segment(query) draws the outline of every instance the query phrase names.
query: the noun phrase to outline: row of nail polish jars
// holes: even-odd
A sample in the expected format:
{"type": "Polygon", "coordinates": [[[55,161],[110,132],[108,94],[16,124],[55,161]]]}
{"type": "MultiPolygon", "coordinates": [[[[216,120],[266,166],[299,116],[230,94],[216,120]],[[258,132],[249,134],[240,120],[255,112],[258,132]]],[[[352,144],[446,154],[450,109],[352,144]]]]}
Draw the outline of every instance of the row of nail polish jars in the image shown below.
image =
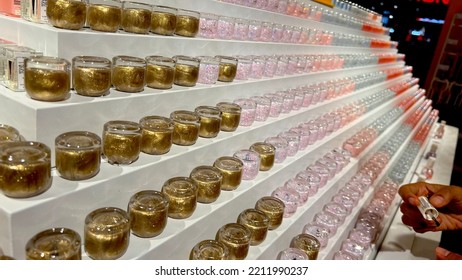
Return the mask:
{"type": "Polygon", "coordinates": [[[46,9],[35,10],[34,15],[27,11],[22,15],[25,19],[41,23],[48,22],[55,27],[64,29],[79,30],[86,26],[95,31],[108,32],[116,32],[120,29],[126,32],[138,34],[148,34],[149,32],[160,35],[176,35],[188,37],[195,37],[199,31],[199,23],[200,13],[196,11],[179,9],[173,7],[153,5],[131,1],[107,0],[49,0],[46,9]]]}

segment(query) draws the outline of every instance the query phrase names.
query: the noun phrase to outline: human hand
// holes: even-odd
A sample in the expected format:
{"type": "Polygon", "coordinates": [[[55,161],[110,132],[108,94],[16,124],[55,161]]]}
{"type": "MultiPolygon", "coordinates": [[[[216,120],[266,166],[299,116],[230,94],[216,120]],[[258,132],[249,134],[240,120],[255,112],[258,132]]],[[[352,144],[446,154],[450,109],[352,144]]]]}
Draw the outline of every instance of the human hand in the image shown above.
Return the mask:
{"type": "Polygon", "coordinates": [[[403,200],[403,202],[400,207],[402,214],[403,212],[402,220],[404,224],[412,227],[417,232],[421,233],[429,231],[454,230],[462,229],[462,188],[458,187],[426,183],[425,181],[401,186],[399,190],[399,193],[403,200]],[[437,219],[440,225],[436,226],[435,222],[424,219],[417,207],[420,203],[418,199],[419,196],[428,196],[430,203],[440,212],[437,219]]]}
{"type": "Polygon", "coordinates": [[[438,260],[462,260],[462,255],[460,255],[456,253],[451,252],[441,247],[437,247],[435,250],[436,258],[438,260]]]}

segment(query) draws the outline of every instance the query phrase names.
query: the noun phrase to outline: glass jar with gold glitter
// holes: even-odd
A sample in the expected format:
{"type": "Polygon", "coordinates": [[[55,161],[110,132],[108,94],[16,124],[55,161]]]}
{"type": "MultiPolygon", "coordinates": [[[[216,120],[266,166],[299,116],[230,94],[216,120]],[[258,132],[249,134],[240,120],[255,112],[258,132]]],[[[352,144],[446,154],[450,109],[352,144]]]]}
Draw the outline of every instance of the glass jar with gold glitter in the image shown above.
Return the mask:
{"type": "Polygon", "coordinates": [[[137,123],[129,121],[116,120],[105,123],[103,132],[102,143],[103,155],[110,164],[130,164],[138,159],[141,149],[141,138],[142,140],[141,126],[137,123]]]}
{"type": "Polygon", "coordinates": [[[222,118],[221,125],[220,129],[223,131],[230,132],[235,131],[239,125],[240,121],[242,108],[237,104],[236,103],[226,102],[219,102],[216,106],[219,108],[222,114],[222,118]]]}
{"type": "Polygon", "coordinates": [[[225,56],[215,56],[220,59],[219,70],[218,81],[225,82],[232,82],[236,76],[237,71],[238,59],[233,57],[225,56]]]}
{"type": "Polygon", "coordinates": [[[83,96],[96,97],[107,95],[112,84],[111,73],[111,68],[112,64],[110,60],[104,57],[88,56],[75,56],[72,61],[72,73],[73,87],[76,93],[83,96]]]}
{"type": "Polygon", "coordinates": [[[147,65],[146,80],[147,86],[152,88],[159,89],[171,89],[174,82],[175,68],[175,62],[172,58],[160,56],[149,56],[145,58],[147,65]]]}
{"type": "Polygon", "coordinates": [[[184,146],[189,146],[195,144],[199,136],[200,118],[198,114],[194,112],[185,110],[179,110],[171,113],[170,118],[174,121],[173,139],[173,143],[177,145],[184,146]]]}
{"type": "Polygon", "coordinates": [[[178,11],[175,32],[176,35],[187,37],[195,37],[198,33],[199,31],[200,13],[196,11],[180,9],[178,11]]]}
{"type": "Polygon", "coordinates": [[[152,14],[151,21],[150,32],[161,35],[173,35],[175,31],[177,21],[177,17],[178,9],[172,7],[155,5],[152,8],[152,14]]]}
{"type": "Polygon", "coordinates": [[[303,233],[296,236],[291,240],[290,247],[299,249],[305,252],[308,256],[310,260],[316,260],[321,246],[319,240],[315,237],[312,235],[304,233],[303,233]]]}
{"type": "Polygon", "coordinates": [[[242,260],[246,258],[250,247],[251,233],[249,229],[242,225],[237,223],[230,223],[221,227],[218,231],[216,235],[216,240],[223,243],[227,247],[229,251],[229,259],[234,260],[242,260]]]}
{"type": "Polygon", "coordinates": [[[97,135],[91,132],[85,131],[71,131],[59,135],[55,140],[55,153],[56,169],[61,177],[70,180],[82,180],[90,178],[96,175],[100,171],[101,153],[101,138],[97,135]]]}
{"type": "Polygon", "coordinates": [[[169,201],[168,216],[174,219],[184,219],[190,217],[194,212],[196,208],[197,204],[197,193],[198,191],[197,186],[194,181],[190,178],[186,177],[175,177],[168,180],[163,184],[162,188],[162,192],[167,196],[169,201]]]}
{"type": "Polygon", "coordinates": [[[2,142],[16,142],[21,141],[21,137],[20,133],[17,129],[12,126],[4,124],[0,124],[0,147],[2,142]]]}
{"type": "Polygon", "coordinates": [[[74,230],[67,228],[51,228],[38,233],[29,240],[26,245],[26,260],[81,260],[82,256],[81,249],[82,244],[80,235],[74,230]]]}
{"type": "Polygon", "coordinates": [[[92,30],[106,32],[115,32],[119,30],[121,24],[122,18],[122,2],[119,0],[90,0],[89,5],[87,11],[87,24],[92,30]]]}
{"type": "Polygon", "coordinates": [[[222,242],[214,240],[203,240],[196,244],[191,250],[189,259],[192,260],[229,260],[229,250],[222,242]]]}
{"type": "Polygon", "coordinates": [[[36,56],[25,59],[25,67],[24,86],[27,93],[32,99],[43,101],[61,101],[70,97],[70,86],[71,66],[70,62],[65,59],[55,57],[41,56],[36,56]]]}
{"type": "Polygon", "coordinates": [[[141,58],[130,56],[114,56],[112,62],[112,84],[116,90],[133,93],[143,91],[146,83],[146,61],[141,58]]]}
{"type": "Polygon", "coordinates": [[[177,85],[190,87],[195,86],[198,80],[199,76],[199,70],[200,60],[197,58],[186,56],[178,55],[180,56],[174,56],[173,58],[175,62],[175,68],[174,83],[177,85]]]}
{"type": "Polygon", "coordinates": [[[142,134],[141,151],[148,154],[155,155],[159,155],[164,154],[170,151],[172,144],[174,124],[172,119],[160,116],[146,116],[141,119],[140,123],[142,130],[142,134]]]}
{"type": "Polygon", "coordinates": [[[200,116],[200,123],[199,136],[205,138],[213,138],[217,136],[220,131],[221,123],[221,112],[218,107],[208,106],[199,106],[195,108],[195,112],[200,116]]]}
{"type": "Polygon", "coordinates": [[[74,30],[78,30],[83,28],[85,24],[86,20],[87,8],[87,0],[47,0],[46,13],[49,23],[55,27],[65,29],[74,30]]]}
{"type": "Polygon", "coordinates": [[[148,4],[135,2],[131,1],[124,1],[122,4],[122,16],[121,27],[124,31],[132,33],[143,34],[147,34],[150,30],[152,11],[152,6],[148,4]]]}
{"type": "Polygon", "coordinates": [[[135,193],[130,199],[128,206],[128,211],[132,233],[142,238],[155,237],[162,233],[166,226],[168,218],[168,212],[169,204],[168,197],[164,194],[158,191],[150,190],[146,190],[135,193]]]}
{"type": "Polygon", "coordinates": [[[51,167],[51,151],[49,147],[42,143],[29,141],[20,141],[18,142],[2,142],[0,152],[0,178],[0,190],[7,196],[14,198],[23,198],[36,196],[44,192],[50,188],[52,184],[51,167]]]}
{"type": "Polygon", "coordinates": [[[128,248],[130,239],[130,220],[126,211],[116,207],[105,207],[94,210],[85,217],[84,233],[84,246],[86,254],[92,259],[101,260],[110,260],[117,259],[124,255],[128,248]]]}

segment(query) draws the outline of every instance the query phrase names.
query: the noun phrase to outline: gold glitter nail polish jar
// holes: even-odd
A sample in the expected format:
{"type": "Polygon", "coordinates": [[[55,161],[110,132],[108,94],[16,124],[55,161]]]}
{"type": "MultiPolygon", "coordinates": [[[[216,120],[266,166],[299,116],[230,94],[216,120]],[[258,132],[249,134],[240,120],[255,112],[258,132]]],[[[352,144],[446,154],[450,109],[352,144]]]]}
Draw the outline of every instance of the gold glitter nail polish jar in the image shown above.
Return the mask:
{"type": "Polygon", "coordinates": [[[221,186],[222,190],[231,191],[237,189],[241,183],[242,179],[243,166],[243,162],[239,159],[234,157],[224,156],[219,158],[214,162],[213,166],[219,169],[222,173],[223,178],[222,179],[222,184],[221,186]]]}
{"type": "Polygon", "coordinates": [[[232,82],[236,76],[237,70],[238,59],[233,57],[225,56],[215,56],[220,59],[218,81],[227,82],[232,82]]]}
{"type": "Polygon", "coordinates": [[[198,166],[192,170],[190,174],[190,178],[195,182],[198,188],[197,202],[204,203],[211,203],[217,200],[221,192],[221,187],[223,176],[221,172],[218,168],[211,166],[198,166]]]}
{"type": "Polygon", "coordinates": [[[208,106],[199,106],[195,108],[195,112],[200,116],[200,123],[199,136],[205,138],[213,138],[217,136],[220,131],[221,125],[221,112],[218,107],[208,106]]]}
{"type": "Polygon", "coordinates": [[[200,63],[199,59],[193,57],[185,56],[174,56],[173,58],[175,62],[175,68],[174,83],[177,85],[190,87],[195,86],[198,80],[199,74],[199,67],[200,63]]]}
{"type": "Polygon", "coordinates": [[[299,249],[305,252],[308,256],[310,260],[316,260],[320,249],[320,243],[318,239],[312,235],[303,233],[294,237],[291,242],[290,247],[299,249]]]}
{"type": "Polygon", "coordinates": [[[230,223],[221,227],[218,231],[216,235],[216,240],[223,243],[227,247],[229,251],[229,259],[234,260],[242,260],[247,257],[250,245],[251,233],[246,227],[240,224],[236,223],[230,223]]]}
{"type": "Polygon", "coordinates": [[[138,159],[141,149],[141,128],[139,124],[134,122],[128,121],[115,120],[105,123],[103,132],[102,143],[103,154],[110,164],[130,164],[138,159]]]}
{"type": "Polygon", "coordinates": [[[35,196],[44,192],[50,188],[52,184],[51,167],[51,149],[44,144],[39,142],[23,141],[18,142],[6,142],[2,143],[0,151],[0,177],[0,190],[7,196],[15,198],[23,198],[35,196]]]}
{"type": "Polygon", "coordinates": [[[146,82],[148,87],[159,89],[171,89],[174,81],[175,69],[175,62],[172,58],[160,56],[149,56],[145,59],[147,63],[146,82]]]}
{"type": "Polygon", "coordinates": [[[76,231],[66,228],[51,228],[38,233],[31,238],[27,243],[25,248],[26,252],[26,260],[81,260],[82,258],[81,246],[82,244],[80,235],[76,231]]]}
{"type": "Polygon", "coordinates": [[[200,14],[199,12],[190,10],[178,9],[177,19],[175,31],[175,34],[181,36],[190,37],[194,37],[198,34],[199,30],[200,14]]]}
{"type": "Polygon", "coordinates": [[[231,132],[236,130],[239,125],[241,116],[241,108],[238,104],[229,102],[221,102],[216,105],[220,110],[222,114],[222,118],[221,125],[220,129],[223,131],[231,132]]]}
{"type": "Polygon", "coordinates": [[[170,151],[172,145],[174,124],[172,120],[169,118],[158,116],[147,116],[142,118],[139,122],[142,130],[141,151],[147,154],[158,155],[164,154],[170,151]]]}
{"type": "Polygon", "coordinates": [[[36,56],[25,59],[25,77],[24,84],[27,94],[33,99],[41,101],[61,101],[70,97],[70,72],[71,64],[66,59],[44,56],[36,56]]]}
{"type": "Polygon", "coordinates": [[[269,219],[267,215],[263,212],[259,210],[253,209],[246,209],[239,214],[237,221],[237,223],[244,225],[251,233],[250,245],[255,246],[261,244],[266,238],[268,230],[269,224],[269,219]]]}
{"type": "Polygon", "coordinates": [[[111,68],[112,64],[110,60],[102,57],[88,56],[75,56],[72,61],[72,73],[73,87],[76,93],[83,96],[96,97],[107,95],[112,84],[111,73],[111,68]]]}
{"type": "Polygon", "coordinates": [[[271,169],[274,165],[276,148],[271,144],[263,142],[258,142],[256,143],[255,143],[250,146],[250,150],[257,152],[260,156],[260,171],[266,171],[271,169]]]}
{"type": "Polygon", "coordinates": [[[195,112],[188,111],[184,110],[179,110],[171,113],[170,118],[174,121],[173,139],[173,143],[177,145],[185,146],[189,146],[195,144],[199,136],[200,118],[195,112]]]}
{"type": "Polygon", "coordinates": [[[49,23],[55,27],[65,29],[73,30],[77,30],[82,29],[86,22],[87,4],[87,0],[47,0],[46,13],[49,23]]]}
{"type": "Polygon", "coordinates": [[[132,33],[142,34],[146,34],[149,32],[151,24],[152,6],[148,4],[129,1],[124,1],[122,4],[122,16],[121,27],[124,31],[132,33]]]}
{"type": "Polygon", "coordinates": [[[84,180],[94,176],[100,171],[101,153],[101,138],[96,134],[86,131],[71,131],[59,135],[55,140],[55,155],[56,169],[61,177],[70,180],[84,180]]]}
{"type": "Polygon", "coordinates": [[[141,238],[148,238],[157,236],[162,233],[166,226],[168,218],[168,214],[169,202],[167,196],[160,192],[152,190],[146,190],[135,193],[130,199],[127,212],[130,218],[131,232],[141,238]]]}
{"type": "Polygon", "coordinates": [[[161,35],[172,35],[174,34],[177,22],[177,15],[178,11],[176,8],[165,6],[154,5],[152,9],[152,13],[150,31],[153,33],[161,35]]]}
{"type": "Polygon", "coordinates": [[[261,198],[256,202],[255,209],[259,210],[263,212],[268,216],[269,220],[269,225],[268,229],[273,230],[277,228],[282,224],[285,205],[284,202],[277,198],[272,196],[266,196],[261,198]]]}
{"type": "Polygon", "coordinates": [[[214,240],[203,240],[196,244],[191,250],[189,259],[192,260],[229,260],[229,251],[227,247],[221,242],[214,240]]]}
{"type": "Polygon", "coordinates": [[[97,31],[108,32],[114,32],[118,31],[121,24],[122,16],[122,2],[118,0],[90,0],[89,5],[87,11],[87,23],[90,29],[97,31]]]}
{"type": "Polygon", "coordinates": [[[166,181],[162,187],[162,192],[167,196],[169,201],[168,216],[174,219],[184,219],[190,217],[194,212],[196,208],[197,202],[197,186],[193,180],[187,177],[175,177],[166,181]]]}
{"type": "Polygon", "coordinates": [[[21,136],[18,130],[15,128],[11,126],[4,124],[0,124],[0,143],[5,142],[16,142],[21,141],[21,136]]]}
{"type": "Polygon", "coordinates": [[[105,207],[94,210],[85,217],[84,236],[84,246],[86,254],[92,259],[101,260],[112,260],[117,259],[124,255],[128,248],[130,239],[130,220],[127,212],[119,208],[113,207],[105,207]]]}
{"type": "Polygon", "coordinates": [[[146,83],[145,74],[146,76],[146,61],[141,58],[129,56],[115,56],[112,61],[112,84],[114,88],[120,91],[134,93],[143,91],[146,83]]]}

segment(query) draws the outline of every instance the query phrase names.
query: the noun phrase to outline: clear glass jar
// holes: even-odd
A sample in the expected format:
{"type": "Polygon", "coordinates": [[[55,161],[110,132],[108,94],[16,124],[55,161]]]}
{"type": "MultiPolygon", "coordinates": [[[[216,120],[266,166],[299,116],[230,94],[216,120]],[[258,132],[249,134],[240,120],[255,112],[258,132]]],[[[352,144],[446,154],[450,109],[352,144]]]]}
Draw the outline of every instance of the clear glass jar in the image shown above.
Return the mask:
{"type": "Polygon", "coordinates": [[[97,135],[91,132],[85,131],[72,131],[61,134],[55,138],[55,155],[56,169],[61,177],[70,180],[84,180],[94,176],[100,171],[101,157],[101,138],[97,135]]]}
{"type": "Polygon", "coordinates": [[[221,190],[231,191],[237,189],[241,183],[242,179],[243,168],[244,164],[240,159],[234,157],[224,156],[219,158],[214,162],[213,166],[217,168],[221,171],[223,177],[222,181],[221,190]]]}
{"type": "Polygon", "coordinates": [[[197,58],[200,60],[198,83],[205,84],[214,84],[217,82],[219,74],[219,70],[220,58],[216,57],[206,56],[201,56],[197,58]]]}
{"type": "Polygon", "coordinates": [[[316,260],[320,249],[320,243],[317,239],[317,238],[309,234],[303,233],[294,237],[291,242],[290,247],[301,249],[303,251],[307,254],[310,260],[316,260]]]}
{"type": "Polygon", "coordinates": [[[200,137],[209,138],[213,138],[217,136],[220,131],[221,127],[222,113],[218,107],[208,106],[199,106],[195,108],[196,115],[197,113],[200,118],[200,122],[199,135],[200,137]]]}
{"type": "Polygon", "coordinates": [[[272,117],[279,117],[280,113],[282,112],[282,108],[283,102],[284,101],[282,97],[276,94],[272,93],[268,94],[264,94],[264,97],[269,98],[271,101],[270,111],[269,116],[272,117]]]}
{"type": "Polygon", "coordinates": [[[280,260],[309,260],[309,258],[307,254],[303,251],[297,248],[287,248],[279,253],[277,259],[280,260]]]}
{"type": "Polygon", "coordinates": [[[84,246],[86,254],[91,258],[97,260],[112,260],[120,258],[124,255],[128,248],[130,240],[130,219],[126,211],[115,207],[105,207],[94,210],[85,217],[84,236],[84,246]]]}
{"type": "Polygon", "coordinates": [[[180,36],[189,37],[194,37],[198,34],[199,30],[200,14],[199,12],[190,10],[178,9],[177,19],[175,31],[175,34],[180,36]]]}
{"type": "Polygon", "coordinates": [[[256,110],[256,102],[248,98],[242,98],[232,101],[236,104],[239,105],[241,109],[240,120],[239,125],[242,126],[251,126],[255,120],[256,110]]]}
{"type": "Polygon", "coordinates": [[[122,2],[119,0],[89,0],[89,5],[87,11],[87,24],[89,28],[96,31],[109,32],[114,32],[118,31],[121,24],[122,18],[122,2]]]}
{"type": "Polygon", "coordinates": [[[250,79],[252,68],[252,63],[253,63],[251,59],[247,57],[243,56],[239,56],[237,57],[238,61],[235,79],[238,80],[248,80],[249,77],[250,79]]]}
{"type": "Polygon", "coordinates": [[[237,18],[236,18],[234,22],[234,26],[233,39],[235,40],[239,40],[243,41],[247,40],[248,36],[249,26],[249,22],[247,19],[237,18]]]}
{"type": "Polygon", "coordinates": [[[43,101],[61,101],[70,97],[70,77],[71,73],[70,68],[70,63],[66,60],[61,58],[41,56],[27,58],[25,61],[25,65],[24,86],[27,93],[32,99],[43,101]]]}
{"type": "Polygon", "coordinates": [[[197,202],[202,203],[211,203],[217,200],[221,192],[221,188],[222,184],[223,176],[221,172],[218,168],[211,166],[198,166],[192,170],[190,174],[190,178],[195,182],[198,188],[197,198],[197,202]]]}
{"type": "Polygon", "coordinates": [[[122,4],[122,14],[121,27],[124,31],[132,33],[142,34],[146,34],[149,32],[151,24],[152,6],[148,4],[129,1],[123,1],[122,4]]]}
{"type": "Polygon", "coordinates": [[[175,177],[168,180],[163,184],[162,189],[162,193],[166,195],[169,201],[168,216],[174,219],[184,219],[190,217],[194,212],[196,208],[197,204],[197,197],[198,189],[196,183],[191,179],[187,177],[175,177]]]}
{"type": "Polygon", "coordinates": [[[285,205],[283,201],[275,197],[271,196],[266,196],[261,198],[257,201],[255,205],[255,209],[265,213],[269,220],[268,226],[268,230],[273,230],[277,228],[282,224],[284,213],[285,205]]]}
{"type": "Polygon", "coordinates": [[[274,190],[271,195],[271,196],[275,197],[279,199],[283,202],[285,206],[284,209],[284,213],[283,217],[285,218],[289,218],[290,217],[297,211],[300,199],[300,195],[294,190],[283,186],[284,187],[279,187],[274,190]]]}
{"type": "Polygon", "coordinates": [[[225,56],[215,56],[220,60],[219,65],[219,70],[218,81],[225,82],[232,82],[236,76],[237,70],[238,59],[233,57],[225,56]]]}
{"type": "Polygon", "coordinates": [[[173,139],[173,143],[177,145],[184,146],[189,146],[195,144],[199,136],[200,122],[200,118],[198,114],[194,112],[183,110],[171,112],[170,118],[174,121],[173,139]]]}
{"type": "Polygon", "coordinates": [[[51,175],[51,149],[44,144],[39,142],[18,141],[20,142],[5,142],[1,144],[0,155],[0,174],[2,174],[0,181],[0,189],[6,196],[14,198],[24,198],[36,196],[46,191],[51,187],[53,178],[51,175]]]}
{"type": "Polygon", "coordinates": [[[173,143],[173,132],[174,126],[173,121],[169,118],[164,117],[160,116],[147,116],[142,118],[139,122],[141,129],[142,136],[141,143],[141,151],[147,154],[156,155],[160,155],[165,154],[169,152],[173,143]]]}
{"type": "Polygon", "coordinates": [[[271,107],[271,103],[272,103],[271,99],[266,97],[260,96],[253,96],[249,98],[256,103],[255,121],[260,121],[262,122],[267,120],[270,114],[271,107]]]}
{"type": "Polygon", "coordinates": [[[173,35],[175,31],[177,20],[178,9],[172,7],[156,5],[152,7],[152,12],[150,32],[161,35],[173,35]]]}
{"type": "Polygon", "coordinates": [[[222,242],[214,240],[203,240],[196,244],[192,249],[190,253],[189,260],[229,260],[229,250],[222,242]]]}
{"type": "Polygon", "coordinates": [[[46,11],[46,15],[49,23],[55,27],[64,29],[75,30],[79,30],[83,28],[85,24],[86,20],[87,8],[87,0],[47,0],[46,11]]]}
{"type": "Polygon", "coordinates": [[[229,259],[234,260],[242,260],[246,258],[250,247],[251,233],[246,227],[240,224],[236,223],[230,223],[221,227],[218,231],[216,235],[216,240],[223,243],[227,247],[229,251],[229,259]]]}
{"type": "Polygon", "coordinates": [[[210,13],[200,13],[199,31],[198,34],[199,37],[212,39],[217,37],[218,27],[218,15],[210,13]]]}
{"type": "Polygon", "coordinates": [[[83,96],[97,97],[109,94],[109,90],[112,84],[111,71],[112,64],[110,60],[103,57],[87,56],[77,56],[72,59],[72,73],[73,87],[76,93],[83,96]]]}
{"type": "Polygon", "coordinates": [[[221,39],[230,40],[233,38],[235,21],[235,18],[222,15],[220,15],[218,19],[217,36],[217,38],[221,39]]]}
{"type": "Polygon", "coordinates": [[[145,59],[147,64],[146,69],[146,83],[148,87],[159,89],[170,89],[172,86],[174,81],[175,67],[175,62],[172,58],[160,56],[149,56],[145,59]]]}
{"type": "Polygon", "coordinates": [[[138,159],[141,149],[141,140],[142,136],[141,131],[141,126],[137,123],[129,121],[113,120],[115,121],[110,121],[104,124],[102,142],[103,155],[110,164],[130,164],[138,159]]]}
{"type": "Polygon", "coordinates": [[[112,69],[112,84],[116,90],[133,93],[143,91],[146,84],[146,61],[141,58],[129,56],[115,56],[112,61],[113,68],[112,69]]]}
{"type": "Polygon", "coordinates": [[[305,225],[303,229],[303,233],[309,234],[317,238],[320,243],[321,248],[323,248],[327,246],[329,238],[331,235],[330,230],[326,227],[322,225],[320,225],[316,223],[310,223],[305,225]]]}
{"type": "Polygon", "coordinates": [[[222,118],[220,127],[221,131],[224,131],[231,132],[236,130],[240,123],[241,113],[242,109],[238,104],[229,102],[221,102],[216,105],[216,106],[220,109],[222,118]]]}
{"type": "Polygon", "coordinates": [[[243,163],[242,180],[253,180],[258,174],[260,167],[260,157],[259,153],[256,152],[248,149],[243,149],[245,150],[240,150],[234,153],[233,157],[240,159],[243,163]]]}
{"type": "Polygon", "coordinates": [[[200,63],[199,59],[193,57],[183,56],[174,56],[173,58],[175,62],[175,66],[174,83],[177,85],[190,87],[195,86],[198,80],[199,76],[199,67],[200,63]]]}
{"type": "Polygon", "coordinates": [[[130,224],[131,232],[137,236],[143,238],[148,238],[160,235],[165,229],[168,219],[168,214],[169,202],[167,196],[160,192],[152,190],[146,190],[135,193],[130,199],[127,208],[127,212],[130,219],[130,224]]]}
{"type": "Polygon", "coordinates": [[[263,142],[256,142],[250,146],[250,150],[258,153],[260,157],[260,166],[259,170],[262,171],[267,171],[271,169],[274,166],[276,149],[272,144],[263,142]]]}
{"type": "Polygon", "coordinates": [[[52,228],[40,232],[33,236],[27,243],[25,248],[26,252],[26,260],[82,260],[82,255],[81,248],[82,244],[80,235],[74,230],[66,228],[52,228]]]}

